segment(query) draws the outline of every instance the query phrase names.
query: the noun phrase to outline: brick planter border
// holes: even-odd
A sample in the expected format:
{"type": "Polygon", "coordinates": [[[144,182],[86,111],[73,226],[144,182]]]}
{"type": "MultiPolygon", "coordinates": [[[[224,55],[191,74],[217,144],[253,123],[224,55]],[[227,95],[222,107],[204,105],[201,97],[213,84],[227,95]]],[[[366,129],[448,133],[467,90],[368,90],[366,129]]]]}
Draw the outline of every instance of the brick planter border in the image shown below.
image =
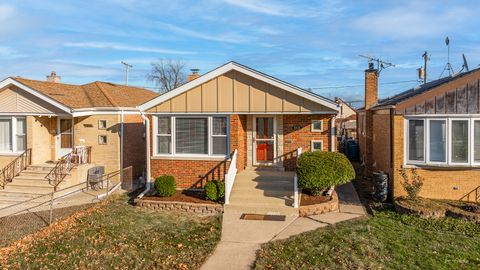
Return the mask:
{"type": "Polygon", "coordinates": [[[136,199],[135,202],[136,206],[148,209],[162,211],[185,212],[191,213],[195,213],[199,214],[208,215],[223,214],[223,205],[219,204],[209,204],[193,203],[170,201],[159,201],[144,199],[136,199]]]}
{"type": "MultiPolygon", "coordinates": [[[[330,212],[337,211],[339,208],[338,204],[339,204],[338,196],[335,190],[332,194],[331,200],[323,203],[304,206],[299,206],[299,216],[302,217],[313,215],[316,215],[330,212]]],[[[300,201],[301,203],[301,199],[300,197],[300,201]]]]}

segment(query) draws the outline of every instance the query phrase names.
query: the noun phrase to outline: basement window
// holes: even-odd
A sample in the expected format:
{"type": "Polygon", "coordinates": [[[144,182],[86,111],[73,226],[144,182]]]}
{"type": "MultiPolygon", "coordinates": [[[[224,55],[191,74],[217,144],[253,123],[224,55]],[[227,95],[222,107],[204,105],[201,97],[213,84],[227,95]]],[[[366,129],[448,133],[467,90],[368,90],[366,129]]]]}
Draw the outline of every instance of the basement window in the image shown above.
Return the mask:
{"type": "Polygon", "coordinates": [[[321,140],[312,140],[311,143],[311,151],[323,151],[323,141],[321,140]]]}
{"type": "Polygon", "coordinates": [[[406,130],[405,135],[406,164],[456,166],[476,166],[480,165],[480,119],[476,118],[449,117],[443,118],[431,117],[419,118],[407,118],[405,126],[406,130]]]}
{"type": "Polygon", "coordinates": [[[106,145],[107,143],[107,136],[105,135],[99,135],[98,139],[98,143],[101,145],[106,145]]]}

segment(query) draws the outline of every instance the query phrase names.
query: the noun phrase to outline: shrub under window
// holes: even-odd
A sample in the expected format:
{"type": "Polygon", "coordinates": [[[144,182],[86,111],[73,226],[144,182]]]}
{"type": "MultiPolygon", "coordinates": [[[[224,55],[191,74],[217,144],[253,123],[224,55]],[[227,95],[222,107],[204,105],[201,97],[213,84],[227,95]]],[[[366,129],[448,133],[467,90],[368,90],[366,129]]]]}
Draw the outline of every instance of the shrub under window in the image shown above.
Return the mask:
{"type": "Polygon", "coordinates": [[[169,175],[164,175],[157,178],[154,183],[155,188],[160,197],[169,197],[175,194],[176,192],[176,183],[174,177],[169,175]]]}

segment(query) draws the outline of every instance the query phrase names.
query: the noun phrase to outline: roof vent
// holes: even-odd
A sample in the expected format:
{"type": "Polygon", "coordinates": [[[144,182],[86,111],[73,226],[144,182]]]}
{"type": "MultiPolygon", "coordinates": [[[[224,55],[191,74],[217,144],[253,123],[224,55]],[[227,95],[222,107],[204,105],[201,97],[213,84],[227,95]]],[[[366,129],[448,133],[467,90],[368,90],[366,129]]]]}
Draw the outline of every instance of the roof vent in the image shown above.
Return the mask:
{"type": "Polygon", "coordinates": [[[55,71],[52,71],[51,74],[46,76],[48,82],[50,82],[59,83],[61,81],[61,77],[57,75],[55,71]]]}

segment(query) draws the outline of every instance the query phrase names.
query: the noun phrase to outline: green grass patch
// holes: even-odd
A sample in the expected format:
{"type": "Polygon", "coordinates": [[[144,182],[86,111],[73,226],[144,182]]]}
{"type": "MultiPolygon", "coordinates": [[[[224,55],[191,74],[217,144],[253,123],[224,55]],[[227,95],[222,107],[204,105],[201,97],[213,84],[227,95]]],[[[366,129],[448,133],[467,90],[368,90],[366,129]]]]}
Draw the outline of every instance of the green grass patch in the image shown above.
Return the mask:
{"type": "Polygon", "coordinates": [[[263,245],[257,255],[256,269],[480,269],[480,225],[466,221],[449,218],[444,218],[436,220],[398,214],[390,210],[375,211],[374,216],[368,219],[346,222],[309,232],[284,240],[271,242],[263,245]]]}
{"type": "Polygon", "coordinates": [[[37,240],[33,247],[10,255],[4,268],[31,269],[196,269],[200,267],[206,258],[214,249],[220,239],[221,231],[221,216],[205,217],[189,214],[182,214],[159,212],[134,207],[128,204],[124,196],[100,207],[98,211],[78,219],[70,230],[52,233],[46,238],[37,240]]]}

